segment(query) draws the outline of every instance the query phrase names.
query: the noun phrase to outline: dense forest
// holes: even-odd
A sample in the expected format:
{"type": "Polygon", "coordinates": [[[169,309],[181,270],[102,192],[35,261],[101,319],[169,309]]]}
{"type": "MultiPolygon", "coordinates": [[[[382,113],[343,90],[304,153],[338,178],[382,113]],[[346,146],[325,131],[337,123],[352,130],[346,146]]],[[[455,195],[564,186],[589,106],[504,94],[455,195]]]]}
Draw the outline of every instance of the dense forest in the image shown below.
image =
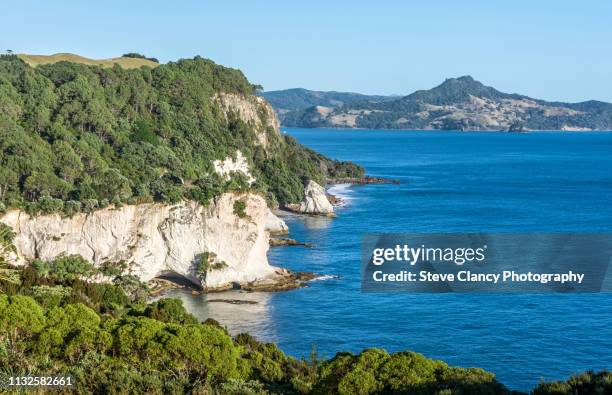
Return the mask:
{"type": "MultiPolygon", "coordinates": [[[[97,268],[79,256],[60,256],[50,263],[35,259],[26,268],[8,269],[2,253],[11,249],[14,234],[6,225],[0,224],[0,383],[6,384],[9,377],[32,375],[72,377],[73,388],[55,388],[63,393],[240,394],[244,395],[283,394],[511,394],[491,373],[477,368],[460,368],[407,351],[392,354],[380,349],[367,349],[356,355],[342,351],[330,359],[318,359],[315,348],[307,361],[285,355],[275,344],[263,344],[247,334],[232,336],[212,318],[202,323],[185,310],[180,300],[168,298],[149,303],[149,289],[134,276],[122,274],[125,264],[121,262],[109,262],[97,268]],[[100,276],[110,279],[110,284],[91,281],[100,276]]],[[[600,372],[577,375],[566,382],[540,383],[533,394],[591,394],[612,392],[612,373],[600,372]]]]}
{"type": "Polygon", "coordinates": [[[19,207],[35,213],[91,211],[112,204],[160,201],[173,203],[185,198],[205,202],[227,190],[249,189],[262,193],[273,203],[298,202],[303,196],[303,183],[309,178],[324,184],[328,177],[362,175],[364,170],[355,165],[331,160],[304,147],[291,138],[279,135],[272,130],[265,131],[270,142],[267,150],[257,143],[254,127],[233,113],[225,115],[214,98],[222,92],[251,98],[256,89],[239,70],[223,67],[201,57],[150,67],[126,70],[118,65],[106,68],[62,61],[31,67],[15,56],[5,54],[0,60],[0,208],[19,207]],[[237,148],[244,154],[257,181],[251,186],[238,174],[227,180],[215,174],[212,161],[235,156],[237,148]]]}

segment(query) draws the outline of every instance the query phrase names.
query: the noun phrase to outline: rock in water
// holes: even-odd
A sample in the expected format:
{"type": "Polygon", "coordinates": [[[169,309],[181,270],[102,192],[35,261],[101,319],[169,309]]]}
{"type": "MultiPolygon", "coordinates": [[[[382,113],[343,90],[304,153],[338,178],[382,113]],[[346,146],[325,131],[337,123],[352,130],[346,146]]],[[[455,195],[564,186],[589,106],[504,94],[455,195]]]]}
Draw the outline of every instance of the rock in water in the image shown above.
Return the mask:
{"type": "Polygon", "coordinates": [[[286,207],[292,211],[304,214],[334,216],[334,209],[332,205],[329,201],[326,195],[325,189],[314,181],[310,180],[306,186],[305,191],[305,199],[299,204],[290,204],[286,207]]]}
{"type": "Polygon", "coordinates": [[[288,233],[288,227],[284,221],[272,212],[269,208],[267,213],[265,229],[272,235],[282,235],[288,233]]]}

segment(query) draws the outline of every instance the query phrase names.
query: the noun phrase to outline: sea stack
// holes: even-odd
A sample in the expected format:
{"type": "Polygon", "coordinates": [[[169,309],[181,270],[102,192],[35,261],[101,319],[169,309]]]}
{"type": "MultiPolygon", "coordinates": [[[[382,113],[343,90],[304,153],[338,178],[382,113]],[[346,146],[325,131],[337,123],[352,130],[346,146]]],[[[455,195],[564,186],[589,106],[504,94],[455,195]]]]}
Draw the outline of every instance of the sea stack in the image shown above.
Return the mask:
{"type": "Polygon", "coordinates": [[[331,216],[335,216],[333,207],[328,199],[324,188],[313,180],[309,180],[305,188],[305,196],[302,202],[298,204],[291,204],[287,205],[287,208],[292,211],[303,214],[331,216]]]}

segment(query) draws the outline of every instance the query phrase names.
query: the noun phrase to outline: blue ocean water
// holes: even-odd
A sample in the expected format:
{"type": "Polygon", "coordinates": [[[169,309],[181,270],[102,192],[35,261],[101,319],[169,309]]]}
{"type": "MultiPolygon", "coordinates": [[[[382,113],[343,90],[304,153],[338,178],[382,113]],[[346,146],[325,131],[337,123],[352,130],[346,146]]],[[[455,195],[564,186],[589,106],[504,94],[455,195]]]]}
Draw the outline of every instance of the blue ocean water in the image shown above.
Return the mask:
{"type": "Polygon", "coordinates": [[[501,133],[286,129],[303,144],[334,158],[354,161],[366,167],[369,174],[401,180],[401,185],[371,185],[334,188],[333,192],[344,197],[348,205],[339,209],[337,219],[286,217],[292,238],[313,244],[315,248],[279,247],[271,250],[269,257],[273,264],[296,270],[311,271],[340,277],[312,282],[309,288],[277,293],[244,293],[236,291],[199,297],[177,290],[170,295],[182,297],[189,309],[201,318],[214,317],[234,333],[248,331],[261,340],[277,342],[283,351],[298,357],[307,356],[314,343],[322,356],[331,357],[338,351],[358,352],[364,348],[379,347],[392,351],[409,349],[454,365],[480,367],[495,373],[500,381],[512,389],[529,390],[541,380],[563,379],[574,373],[592,369],[612,369],[612,294],[559,295],[393,294],[364,294],[360,292],[359,259],[361,234],[368,232],[529,232],[570,232],[612,231],[612,133],[560,133],[550,132],[521,134],[501,133]],[[208,299],[247,299],[257,304],[204,303],[208,299]]]}

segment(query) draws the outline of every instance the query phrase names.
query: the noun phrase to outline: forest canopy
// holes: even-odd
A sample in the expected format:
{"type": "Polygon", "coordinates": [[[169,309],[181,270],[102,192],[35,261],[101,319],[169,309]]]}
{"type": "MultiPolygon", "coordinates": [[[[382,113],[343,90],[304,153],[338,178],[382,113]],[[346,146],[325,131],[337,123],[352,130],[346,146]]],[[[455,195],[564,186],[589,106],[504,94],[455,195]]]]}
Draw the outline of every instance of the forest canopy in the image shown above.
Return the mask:
{"type": "Polygon", "coordinates": [[[36,213],[88,211],[114,204],[159,201],[173,203],[185,198],[205,202],[228,190],[251,189],[266,195],[271,202],[287,203],[299,201],[303,196],[303,184],[308,178],[323,183],[331,177],[363,175],[363,169],[351,163],[333,161],[304,147],[293,139],[267,130],[268,150],[258,144],[254,126],[233,113],[225,114],[214,99],[220,92],[250,97],[256,89],[239,70],[224,67],[201,57],[163,64],[155,68],[123,69],[119,65],[109,68],[62,62],[31,67],[15,56],[5,55],[0,58],[0,208],[17,207],[36,213]],[[233,155],[239,150],[248,158],[250,169],[258,181],[251,186],[238,175],[227,181],[214,173],[213,162],[233,155]]]}
{"type": "MultiPolygon", "coordinates": [[[[163,298],[150,303],[149,288],[132,275],[121,275],[122,262],[109,262],[103,267],[97,268],[79,256],[61,256],[50,262],[36,261],[16,271],[18,281],[11,282],[0,280],[0,383],[29,371],[44,376],[71,376],[74,387],[54,388],[59,393],[233,394],[267,395],[272,394],[425,394],[483,394],[521,394],[509,390],[490,373],[482,369],[454,367],[409,351],[389,353],[381,349],[368,349],[356,354],[340,352],[330,359],[319,359],[314,348],[309,359],[297,359],[286,354],[273,343],[262,343],[245,333],[232,336],[212,318],[201,323],[187,311],[179,299],[163,298]],[[101,274],[113,279],[111,283],[98,283],[90,280],[101,274]]],[[[539,395],[566,394],[603,394],[612,391],[612,373],[603,371],[579,374],[565,381],[540,383],[531,393],[539,395]]]]}

